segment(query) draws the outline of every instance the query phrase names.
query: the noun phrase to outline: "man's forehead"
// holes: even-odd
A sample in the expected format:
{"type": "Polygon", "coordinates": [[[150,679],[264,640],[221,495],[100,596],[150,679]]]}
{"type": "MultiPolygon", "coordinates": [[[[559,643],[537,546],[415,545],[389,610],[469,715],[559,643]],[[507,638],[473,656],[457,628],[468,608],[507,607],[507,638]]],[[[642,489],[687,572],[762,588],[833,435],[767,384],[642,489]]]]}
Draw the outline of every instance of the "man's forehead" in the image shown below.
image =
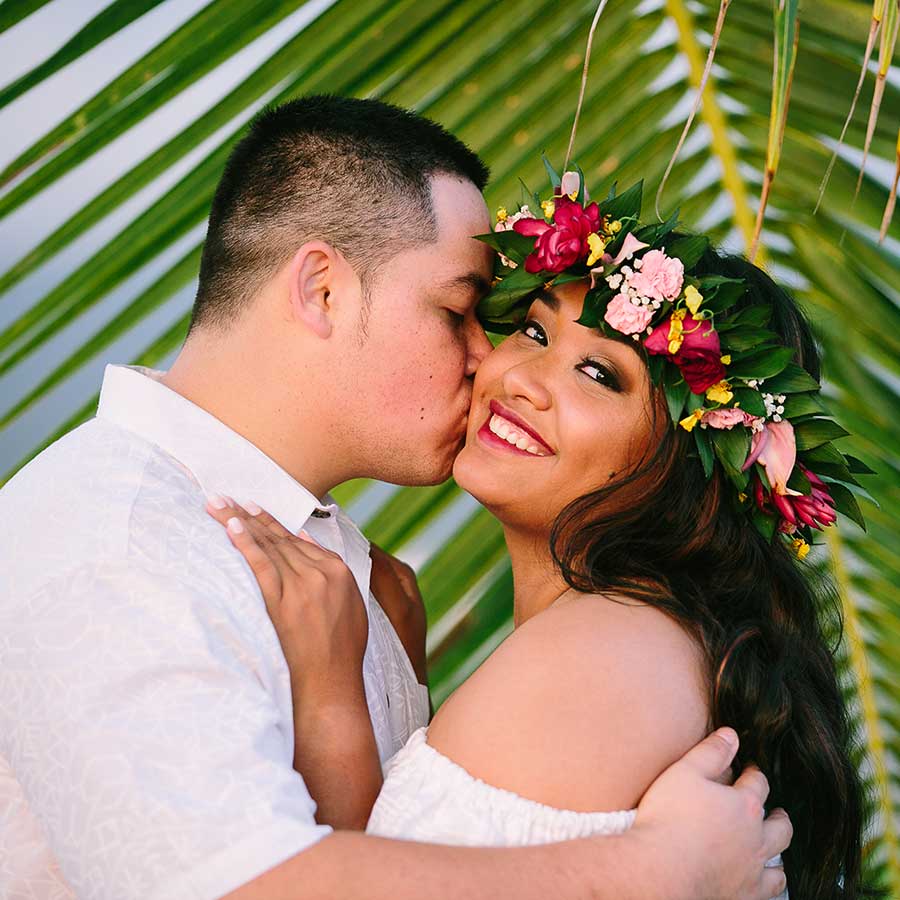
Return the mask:
{"type": "Polygon", "coordinates": [[[490,230],[490,215],[485,201],[479,189],[471,182],[466,179],[439,174],[432,177],[431,186],[432,202],[438,226],[438,232],[455,239],[467,237],[490,230]]]}

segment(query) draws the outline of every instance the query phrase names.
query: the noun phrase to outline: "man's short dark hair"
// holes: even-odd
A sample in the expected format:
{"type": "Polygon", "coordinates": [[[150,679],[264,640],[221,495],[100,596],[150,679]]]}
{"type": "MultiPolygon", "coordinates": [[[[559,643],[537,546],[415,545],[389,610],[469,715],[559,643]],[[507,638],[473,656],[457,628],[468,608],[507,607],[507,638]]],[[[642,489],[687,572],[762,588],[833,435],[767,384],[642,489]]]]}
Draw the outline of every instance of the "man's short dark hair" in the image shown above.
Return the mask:
{"type": "Polygon", "coordinates": [[[232,150],[213,198],[191,325],[226,325],[306,240],[318,239],[328,242],[345,256],[366,284],[380,265],[403,249],[434,240],[436,224],[428,178],[438,172],[470,180],[481,191],[488,180],[488,169],[478,156],[440,125],[410,111],[375,100],[319,95],[302,98],[263,111],[251,122],[248,133],[232,150]]]}

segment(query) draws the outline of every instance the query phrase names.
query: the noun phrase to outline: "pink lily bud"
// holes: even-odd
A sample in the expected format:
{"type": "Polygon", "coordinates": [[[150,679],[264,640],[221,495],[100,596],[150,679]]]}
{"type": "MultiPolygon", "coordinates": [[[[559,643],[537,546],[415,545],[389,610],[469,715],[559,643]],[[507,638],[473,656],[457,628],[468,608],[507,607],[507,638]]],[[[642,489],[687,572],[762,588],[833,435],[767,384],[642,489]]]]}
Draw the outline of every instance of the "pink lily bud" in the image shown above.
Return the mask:
{"type": "Polygon", "coordinates": [[[753,435],[750,452],[741,470],[745,471],[758,460],[765,468],[767,477],[775,495],[796,494],[787,487],[787,482],[793,470],[796,460],[796,443],[793,427],[788,419],[780,422],[768,421],[765,428],[753,435]]]}

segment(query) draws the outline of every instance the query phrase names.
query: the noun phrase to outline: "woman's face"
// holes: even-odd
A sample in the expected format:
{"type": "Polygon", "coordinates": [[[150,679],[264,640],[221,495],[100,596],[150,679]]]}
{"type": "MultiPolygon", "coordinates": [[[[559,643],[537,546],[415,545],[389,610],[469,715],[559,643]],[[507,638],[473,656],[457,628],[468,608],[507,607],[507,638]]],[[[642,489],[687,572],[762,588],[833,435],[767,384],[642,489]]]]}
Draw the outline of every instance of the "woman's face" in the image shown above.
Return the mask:
{"type": "Polygon", "coordinates": [[[628,473],[639,464],[651,440],[652,427],[649,372],[636,349],[577,323],[588,283],[579,281],[560,286],[534,300],[521,330],[509,336],[482,362],[476,373],[465,446],[455,461],[453,473],[458,483],[506,524],[547,533],[555,517],[569,502],[628,473]]]}

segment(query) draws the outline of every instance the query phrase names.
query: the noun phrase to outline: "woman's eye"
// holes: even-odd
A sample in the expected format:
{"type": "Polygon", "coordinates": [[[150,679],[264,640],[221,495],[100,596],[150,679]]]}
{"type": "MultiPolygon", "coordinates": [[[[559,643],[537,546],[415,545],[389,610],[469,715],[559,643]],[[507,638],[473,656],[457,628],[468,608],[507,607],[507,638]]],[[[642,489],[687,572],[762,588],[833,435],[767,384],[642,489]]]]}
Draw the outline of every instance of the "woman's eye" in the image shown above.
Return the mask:
{"type": "Polygon", "coordinates": [[[580,370],[594,380],[616,391],[621,389],[618,381],[614,374],[607,368],[601,364],[589,359],[585,359],[580,366],[580,370]]]}
{"type": "Polygon", "coordinates": [[[547,341],[546,334],[542,326],[532,320],[527,320],[521,327],[521,332],[527,337],[538,342],[542,345],[546,346],[547,341]]]}
{"type": "Polygon", "coordinates": [[[447,309],[447,312],[451,321],[454,325],[458,327],[462,326],[465,321],[466,315],[451,309],[447,309]]]}

